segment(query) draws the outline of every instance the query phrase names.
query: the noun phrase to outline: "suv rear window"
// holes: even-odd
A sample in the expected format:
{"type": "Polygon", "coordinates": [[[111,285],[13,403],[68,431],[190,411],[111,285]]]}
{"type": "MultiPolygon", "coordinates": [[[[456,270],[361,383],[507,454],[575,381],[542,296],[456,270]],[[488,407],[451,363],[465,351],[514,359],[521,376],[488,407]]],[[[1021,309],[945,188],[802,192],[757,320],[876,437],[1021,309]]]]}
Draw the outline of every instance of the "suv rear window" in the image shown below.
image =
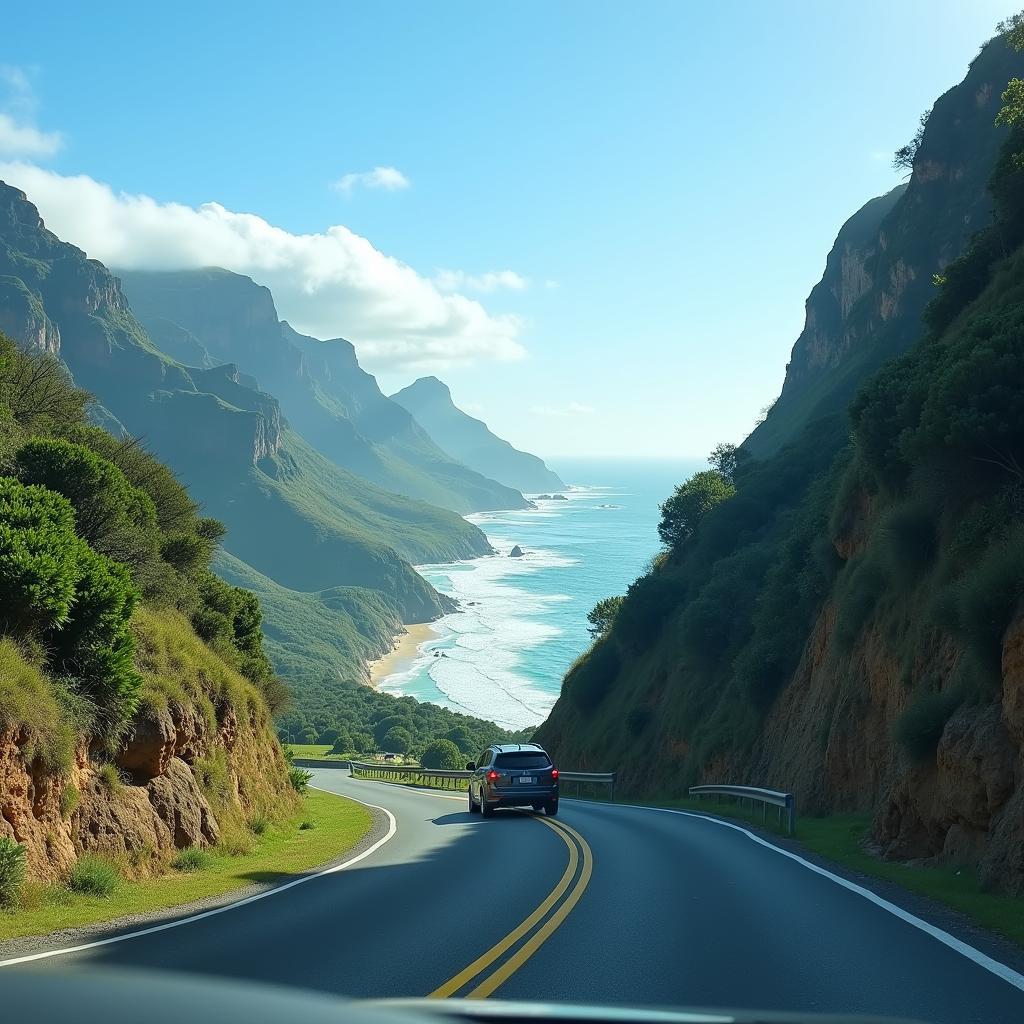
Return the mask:
{"type": "Polygon", "coordinates": [[[508,769],[519,769],[546,768],[550,765],[550,761],[546,754],[535,752],[510,752],[508,753],[498,753],[496,760],[496,766],[508,769]]]}

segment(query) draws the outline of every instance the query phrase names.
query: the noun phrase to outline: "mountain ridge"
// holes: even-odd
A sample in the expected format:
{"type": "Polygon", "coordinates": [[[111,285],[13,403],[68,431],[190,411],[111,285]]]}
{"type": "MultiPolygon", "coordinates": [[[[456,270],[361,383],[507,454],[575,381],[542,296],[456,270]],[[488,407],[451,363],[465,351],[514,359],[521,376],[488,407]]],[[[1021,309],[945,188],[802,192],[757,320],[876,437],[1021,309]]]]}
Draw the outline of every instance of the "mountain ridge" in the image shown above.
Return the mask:
{"type": "Polygon", "coordinates": [[[427,432],[448,454],[471,467],[525,493],[535,493],[564,489],[566,485],[539,457],[519,450],[493,433],[483,421],[469,415],[455,405],[448,386],[433,375],[421,378],[390,396],[391,400],[405,408],[427,432]]]}

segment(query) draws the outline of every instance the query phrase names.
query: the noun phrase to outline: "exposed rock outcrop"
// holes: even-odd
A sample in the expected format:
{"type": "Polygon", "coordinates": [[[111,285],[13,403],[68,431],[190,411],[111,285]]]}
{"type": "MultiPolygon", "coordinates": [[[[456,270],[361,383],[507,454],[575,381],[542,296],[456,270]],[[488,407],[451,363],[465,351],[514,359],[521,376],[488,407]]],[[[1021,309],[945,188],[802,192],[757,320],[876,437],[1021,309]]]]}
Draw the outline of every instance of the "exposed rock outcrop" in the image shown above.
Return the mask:
{"type": "Polygon", "coordinates": [[[120,781],[112,781],[110,765],[104,766],[83,740],[78,743],[70,770],[57,774],[37,759],[31,736],[23,729],[0,729],[0,834],[26,846],[29,878],[48,883],[65,877],[79,855],[90,851],[112,859],[129,875],[142,875],[177,849],[217,843],[222,828],[192,766],[201,759],[224,764],[224,791],[217,796],[227,814],[253,811],[256,789],[275,791],[278,798],[288,800],[283,758],[266,722],[252,720],[241,729],[234,708],[224,707],[215,731],[196,708],[174,704],[167,709],[140,711],[133,724],[133,732],[116,758],[120,781]]]}

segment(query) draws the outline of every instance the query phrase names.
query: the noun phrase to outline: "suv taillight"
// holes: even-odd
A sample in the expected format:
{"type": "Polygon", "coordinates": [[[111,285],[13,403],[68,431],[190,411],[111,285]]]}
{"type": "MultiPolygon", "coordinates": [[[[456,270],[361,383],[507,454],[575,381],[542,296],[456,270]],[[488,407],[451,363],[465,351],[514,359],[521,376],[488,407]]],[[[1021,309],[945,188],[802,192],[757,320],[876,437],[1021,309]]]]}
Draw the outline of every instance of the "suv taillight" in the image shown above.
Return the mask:
{"type": "Polygon", "coordinates": [[[488,781],[496,781],[499,777],[498,772],[492,769],[488,772],[486,777],[488,781]]]}
{"type": "Polygon", "coordinates": [[[551,777],[552,781],[557,781],[559,773],[557,768],[551,768],[551,777]]]}

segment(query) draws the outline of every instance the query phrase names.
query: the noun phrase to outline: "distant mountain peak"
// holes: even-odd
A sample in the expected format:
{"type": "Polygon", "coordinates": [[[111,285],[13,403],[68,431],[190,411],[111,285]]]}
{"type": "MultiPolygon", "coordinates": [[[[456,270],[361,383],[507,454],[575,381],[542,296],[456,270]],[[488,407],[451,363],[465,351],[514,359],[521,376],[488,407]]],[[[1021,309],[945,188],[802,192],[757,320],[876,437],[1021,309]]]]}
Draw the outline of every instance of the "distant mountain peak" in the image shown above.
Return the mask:
{"type": "Polygon", "coordinates": [[[493,433],[483,421],[464,412],[455,404],[448,385],[435,376],[424,376],[391,396],[391,400],[405,408],[445,452],[471,468],[504,484],[524,492],[538,492],[563,489],[566,485],[536,456],[519,450],[493,433]]]}

